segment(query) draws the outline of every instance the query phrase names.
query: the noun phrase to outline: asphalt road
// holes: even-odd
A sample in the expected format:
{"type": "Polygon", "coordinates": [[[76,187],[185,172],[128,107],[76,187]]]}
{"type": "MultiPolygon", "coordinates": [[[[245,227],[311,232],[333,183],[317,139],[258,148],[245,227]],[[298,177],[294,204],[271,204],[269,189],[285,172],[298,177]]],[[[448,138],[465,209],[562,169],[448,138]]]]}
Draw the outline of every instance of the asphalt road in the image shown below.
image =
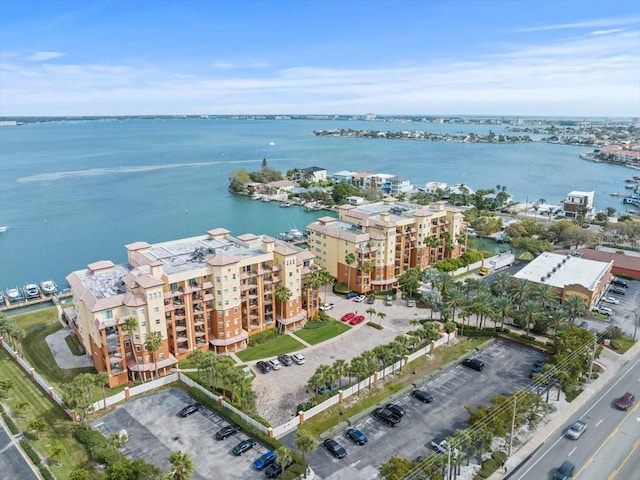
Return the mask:
{"type": "Polygon", "coordinates": [[[25,459],[18,450],[15,444],[12,442],[9,434],[2,423],[0,423],[0,456],[0,478],[7,479],[34,480],[38,480],[38,478],[32,470],[25,459]]]}
{"type": "Polygon", "coordinates": [[[629,391],[640,395],[640,358],[636,357],[628,362],[612,380],[603,386],[602,390],[595,395],[592,402],[581,409],[547,440],[528,462],[511,476],[511,480],[535,480],[550,479],[557,468],[567,459],[577,467],[573,480],[627,480],[640,478],[640,455],[638,449],[640,445],[640,402],[636,402],[628,412],[617,410],[614,402],[625,392],[629,391]],[[569,426],[580,418],[588,424],[587,431],[576,441],[565,438],[564,434],[569,426]]]}
{"type": "Polygon", "coordinates": [[[412,459],[431,452],[430,441],[435,436],[447,437],[457,429],[466,427],[468,415],[463,406],[470,405],[487,404],[493,396],[521,389],[531,383],[527,376],[534,362],[545,357],[539,353],[510,342],[498,342],[476,356],[486,364],[485,371],[478,372],[459,365],[441,375],[428,384],[422,387],[433,395],[434,403],[425,404],[408,395],[394,402],[404,407],[405,414],[400,424],[394,428],[388,427],[370,416],[353,426],[368,436],[369,442],[366,446],[357,446],[343,436],[342,432],[334,437],[347,451],[347,457],[338,460],[329,455],[325,449],[320,447],[308,456],[313,471],[321,478],[328,480],[346,479],[353,480],[376,479],[380,463],[394,455],[412,459]]]}

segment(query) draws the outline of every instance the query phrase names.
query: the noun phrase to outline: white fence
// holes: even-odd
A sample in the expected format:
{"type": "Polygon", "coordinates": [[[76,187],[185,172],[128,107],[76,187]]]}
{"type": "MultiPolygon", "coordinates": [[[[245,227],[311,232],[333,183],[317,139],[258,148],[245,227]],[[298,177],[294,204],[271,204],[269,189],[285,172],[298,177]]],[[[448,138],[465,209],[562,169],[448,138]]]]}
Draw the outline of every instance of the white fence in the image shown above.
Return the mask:
{"type": "Polygon", "coordinates": [[[479,268],[483,266],[484,260],[479,261],[460,268],[448,273],[453,277],[461,275],[462,275],[471,271],[479,268]]]}

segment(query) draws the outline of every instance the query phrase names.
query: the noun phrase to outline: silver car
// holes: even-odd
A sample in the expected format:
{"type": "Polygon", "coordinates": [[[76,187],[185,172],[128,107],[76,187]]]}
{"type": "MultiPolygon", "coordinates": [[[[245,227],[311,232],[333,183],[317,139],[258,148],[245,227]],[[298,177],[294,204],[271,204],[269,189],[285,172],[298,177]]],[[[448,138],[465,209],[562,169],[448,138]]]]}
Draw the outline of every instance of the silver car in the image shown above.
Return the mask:
{"type": "Polygon", "coordinates": [[[582,421],[576,421],[567,431],[565,434],[566,437],[570,439],[575,440],[579,439],[584,432],[587,428],[587,424],[582,421]]]}

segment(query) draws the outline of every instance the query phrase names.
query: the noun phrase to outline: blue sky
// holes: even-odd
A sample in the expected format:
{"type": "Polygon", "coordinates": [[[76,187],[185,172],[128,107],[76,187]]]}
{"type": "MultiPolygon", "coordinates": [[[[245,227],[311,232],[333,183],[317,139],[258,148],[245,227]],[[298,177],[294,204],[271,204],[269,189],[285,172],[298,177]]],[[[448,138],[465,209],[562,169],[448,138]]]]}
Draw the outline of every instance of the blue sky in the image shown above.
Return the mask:
{"type": "Polygon", "coordinates": [[[0,0],[0,116],[167,114],[247,114],[276,113],[307,114],[448,114],[640,117],[640,1],[539,0],[449,1],[306,0],[270,1],[142,0],[0,0]]]}

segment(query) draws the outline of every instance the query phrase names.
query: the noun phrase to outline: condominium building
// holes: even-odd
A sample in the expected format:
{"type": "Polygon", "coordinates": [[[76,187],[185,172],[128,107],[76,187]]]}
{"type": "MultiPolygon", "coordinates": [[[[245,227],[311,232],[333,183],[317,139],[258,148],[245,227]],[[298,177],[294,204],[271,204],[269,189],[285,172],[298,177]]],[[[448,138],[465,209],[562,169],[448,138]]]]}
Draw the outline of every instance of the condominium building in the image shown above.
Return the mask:
{"type": "Polygon", "coordinates": [[[347,283],[350,289],[363,293],[374,290],[383,291],[393,288],[401,274],[416,265],[423,269],[447,258],[455,258],[463,252],[466,238],[462,232],[465,224],[463,215],[459,209],[448,206],[443,202],[438,202],[432,207],[398,202],[393,198],[388,198],[381,202],[355,205],[342,205],[339,209],[339,218],[323,217],[307,226],[308,242],[316,262],[323,267],[340,282],[347,283]]]}
{"type": "Polygon", "coordinates": [[[133,379],[145,378],[157,371],[160,375],[167,373],[170,367],[196,350],[213,350],[219,353],[229,353],[245,348],[250,335],[276,327],[291,330],[301,327],[309,316],[317,311],[317,292],[306,289],[305,280],[314,269],[313,253],[264,235],[245,234],[234,238],[227,229],[220,228],[208,231],[206,235],[155,244],[136,242],[126,246],[128,262],[119,266],[110,261],[95,262],[66,276],[73,294],[73,307],[64,310],[69,322],[79,340],[90,355],[97,370],[108,372],[111,386],[133,379]],[[149,352],[144,344],[154,331],[160,333],[162,344],[156,352],[149,352]]]}
{"type": "Polygon", "coordinates": [[[569,218],[575,219],[579,217],[588,218],[592,216],[594,212],[594,200],[595,192],[572,191],[567,194],[563,205],[563,209],[566,217],[569,218]]]}

